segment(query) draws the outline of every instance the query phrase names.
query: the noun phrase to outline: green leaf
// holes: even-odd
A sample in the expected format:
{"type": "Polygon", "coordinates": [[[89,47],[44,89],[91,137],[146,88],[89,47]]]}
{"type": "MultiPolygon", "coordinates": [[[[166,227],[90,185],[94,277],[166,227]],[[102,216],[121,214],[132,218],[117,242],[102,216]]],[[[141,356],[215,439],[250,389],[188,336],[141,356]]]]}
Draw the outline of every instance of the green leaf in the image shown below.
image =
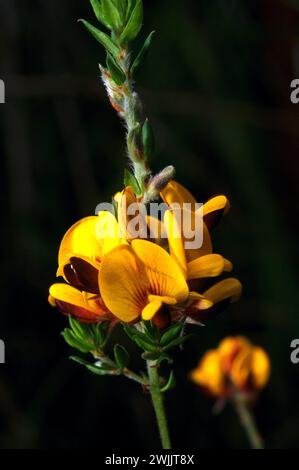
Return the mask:
{"type": "Polygon", "coordinates": [[[120,14],[118,9],[115,5],[111,0],[102,0],[101,4],[102,6],[102,11],[105,19],[111,28],[112,29],[117,30],[120,28],[121,24],[121,19],[120,14]]]}
{"type": "Polygon", "coordinates": [[[126,17],[127,21],[129,19],[136,4],[136,0],[128,0],[127,5],[126,13],[126,17]]]}
{"type": "Polygon", "coordinates": [[[87,343],[82,342],[76,338],[75,334],[69,329],[65,329],[61,334],[68,345],[78,350],[83,353],[87,353],[91,351],[92,349],[91,345],[87,343]]]}
{"type": "Polygon", "coordinates": [[[163,334],[160,342],[162,346],[165,346],[178,337],[181,333],[183,329],[184,325],[183,323],[179,322],[178,322],[167,329],[163,334]]]}
{"type": "Polygon", "coordinates": [[[126,79],[126,75],[118,65],[115,60],[111,55],[112,54],[107,53],[107,67],[115,83],[119,86],[123,85],[126,79]]]}
{"type": "Polygon", "coordinates": [[[103,9],[101,4],[100,4],[99,0],[90,0],[90,2],[91,4],[96,17],[98,20],[100,22],[106,27],[109,29],[111,29],[111,28],[105,17],[103,13],[103,9]]]}
{"type": "Polygon", "coordinates": [[[114,355],[115,361],[117,365],[120,369],[124,369],[124,368],[128,367],[130,361],[130,357],[128,352],[123,346],[116,344],[114,347],[114,355]]]}
{"type": "Polygon", "coordinates": [[[127,24],[123,32],[120,37],[120,42],[122,43],[134,40],[139,33],[141,29],[143,20],[143,4],[142,0],[137,0],[136,4],[131,14],[127,24]]]}
{"type": "Polygon", "coordinates": [[[126,333],[130,338],[132,340],[135,342],[136,342],[136,338],[138,338],[148,343],[154,347],[156,348],[157,346],[157,344],[150,338],[144,333],[143,333],[135,328],[129,327],[126,325],[124,325],[124,330],[126,333]]]}
{"type": "Polygon", "coordinates": [[[142,339],[141,338],[136,336],[134,339],[135,343],[142,349],[145,351],[150,352],[157,352],[157,346],[150,343],[146,340],[142,339]]]}
{"type": "Polygon", "coordinates": [[[141,50],[134,61],[131,67],[131,71],[132,75],[134,75],[142,64],[148,53],[151,45],[152,43],[152,39],[155,32],[156,31],[152,31],[149,35],[145,41],[141,50]]]}
{"type": "Polygon", "coordinates": [[[146,119],[143,126],[142,131],[142,137],[143,147],[144,153],[146,157],[150,157],[154,152],[155,148],[155,139],[153,131],[148,119],[146,119]]]}
{"type": "Polygon", "coordinates": [[[117,58],[119,51],[118,47],[117,46],[108,35],[104,33],[95,27],[85,20],[81,19],[80,18],[79,22],[82,22],[87,29],[95,38],[98,42],[104,46],[110,54],[116,58],[117,58]]]}
{"type": "Polygon", "coordinates": [[[170,390],[175,387],[176,382],[175,375],[174,376],[174,371],[172,370],[169,377],[167,384],[162,388],[161,387],[161,392],[164,393],[170,390]]]}
{"type": "Polygon", "coordinates": [[[171,364],[173,364],[173,359],[168,355],[164,353],[161,354],[163,355],[160,355],[157,361],[157,365],[159,366],[163,363],[161,362],[166,362],[170,365],[171,364]]]}
{"type": "Polygon", "coordinates": [[[153,321],[143,321],[144,329],[145,329],[145,333],[148,338],[151,338],[155,341],[159,341],[160,335],[159,329],[156,327],[153,321]]]}
{"type": "Polygon", "coordinates": [[[181,345],[193,336],[192,334],[184,336],[183,336],[174,340],[165,347],[163,349],[164,353],[165,352],[173,348],[181,345]]]}
{"type": "Polygon", "coordinates": [[[88,362],[80,358],[75,356],[71,356],[70,359],[79,364],[85,366],[88,370],[94,374],[102,376],[107,375],[115,375],[115,371],[112,369],[103,367],[99,367],[94,364],[88,362]]]}
{"type": "Polygon", "coordinates": [[[140,196],[142,192],[141,191],[139,184],[136,178],[129,170],[125,169],[124,179],[124,183],[125,187],[130,186],[132,187],[135,194],[135,195],[140,196]]]}

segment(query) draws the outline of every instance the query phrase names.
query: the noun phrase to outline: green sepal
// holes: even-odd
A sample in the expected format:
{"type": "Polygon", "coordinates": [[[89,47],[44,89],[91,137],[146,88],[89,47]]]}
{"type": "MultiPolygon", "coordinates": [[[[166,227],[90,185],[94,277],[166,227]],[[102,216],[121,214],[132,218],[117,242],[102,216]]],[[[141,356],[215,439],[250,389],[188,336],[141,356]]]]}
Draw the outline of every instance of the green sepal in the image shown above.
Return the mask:
{"type": "Polygon", "coordinates": [[[106,28],[111,29],[111,28],[104,15],[102,6],[99,0],[90,0],[93,10],[98,21],[102,23],[106,28]]]}
{"type": "Polygon", "coordinates": [[[119,10],[111,0],[103,0],[101,1],[102,11],[105,19],[111,28],[113,30],[117,30],[120,28],[121,24],[121,18],[119,10]]]}
{"type": "Polygon", "coordinates": [[[164,352],[166,352],[171,349],[178,346],[182,345],[184,343],[193,336],[191,333],[190,335],[186,335],[176,339],[171,342],[165,347],[163,349],[164,352]]]}
{"type": "Polygon", "coordinates": [[[137,1],[133,9],[126,26],[120,37],[120,43],[123,43],[131,41],[135,39],[139,33],[141,29],[143,20],[143,4],[142,0],[137,0],[137,1]]]}
{"type": "Polygon", "coordinates": [[[82,22],[87,29],[95,38],[99,43],[103,45],[108,52],[110,52],[113,57],[117,58],[117,57],[119,53],[119,48],[107,34],[101,31],[95,27],[85,20],[80,18],[79,22],[82,22]]]}
{"type": "Polygon", "coordinates": [[[158,328],[155,325],[153,321],[143,321],[143,324],[145,331],[146,336],[154,341],[159,341],[160,337],[160,333],[158,328]]]}
{"type": "Polygon", "coordinates": [[[119,369],[123,369],[129,366],[130,358],[128,351],[122,346],[118,344],[117,343],[114,347],[114,355],[115,361],[119,369]]]}
{"type": "Polygon", "coordinates": [[[142,137],[143,149],[144,153],[147,158],[152,156],[155,150],[155,139],[152,127],[151,126],[148,119],[146,119],[142,128],[142,137]]]}
{"type": "Polygon", "coordinates": [[[162,387],[160,391],[163,393],[164,393],[174,388],[176,383],[176,379],[174,373],[174,371],[172,370],[169,377],[167,384],[163,387],[162,387]]]}
{"type": "Polygon", "coordinates": [[[131,74],[134,75],[142,64],[148,53],[151,45],[152,43],[152,39],[155,32],[156,31],[152,31],[147,38],[144,43],[142,48],[137,56],[134,61],[131,67],[131,74]]]}
{"type": "Polygon", "coordinates": [[[142,193],[138,182],[134,174],[133,174],[127,169],[125,169],[124,180],[124,187],[131,186],[136,196],[140,196],[142,193]]]}
{"type": "Polygon", "coordinates": [[[163,334],[160,342],[161,346],[165,346],[172,342],[175,339],[180,335],[184,327],[184,324],[180,322],[177,323],[169,327],[163,334]]]}
{"type": "Polygon", "coordinates": [[[109,53],[107,53],[107,57],[106,64],[107,62],[107,67],[115,83],[119,86],[123,85],[126,79],[126,76],[122,69],[119,66],[112,55],[109,53]]]}

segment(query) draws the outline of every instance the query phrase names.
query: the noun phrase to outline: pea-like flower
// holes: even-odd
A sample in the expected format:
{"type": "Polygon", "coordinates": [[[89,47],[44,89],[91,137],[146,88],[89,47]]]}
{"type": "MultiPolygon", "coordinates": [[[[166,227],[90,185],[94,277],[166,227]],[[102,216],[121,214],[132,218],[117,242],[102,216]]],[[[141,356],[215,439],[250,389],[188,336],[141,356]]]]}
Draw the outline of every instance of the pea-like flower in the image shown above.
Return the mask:
{"type": "Polygon", "coordinates": [[[102,320],[116,320],[104,303],[100,294],[98,279],[100,266],[105,255],[111,250],[117,246],[126,243],[125,239],[119,237],[119,228],[115,217],[110,212],[101,212],[96,216],[86,217],[75,224],[69,229],[63,238],[60,247],[58,257],[58,266],[57,277],[63,277],[67,283],[58,283],[51,286],[50,291],[49,301],[52,306],[56,306],[62,313],[73,316],[83,322],[92,323],[96,323],[102,320]]]}
{"type": "Polygon", "coordinates": [[[192,371],[190,377],[193,382],[201,387],[203,391],[214,397],[229,397],[237,392],[241,392],[246,395],[250,395],[262,389],[267,384],[270,373],[270,361],[266,352],[260,347],[255,347],[247,338],[240,336],[235,337],[227,337],[219,344],[218,348],[207,352],[203,357],[196,368],[192,371]]]}

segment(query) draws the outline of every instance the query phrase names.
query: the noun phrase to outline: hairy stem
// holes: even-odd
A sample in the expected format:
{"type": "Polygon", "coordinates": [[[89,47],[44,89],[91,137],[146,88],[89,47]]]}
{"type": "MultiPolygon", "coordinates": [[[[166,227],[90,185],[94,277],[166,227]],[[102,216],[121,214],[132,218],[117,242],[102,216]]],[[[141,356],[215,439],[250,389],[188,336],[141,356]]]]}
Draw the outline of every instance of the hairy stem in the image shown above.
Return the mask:
{"type": "Polygon", "coordinates": [[[165,411],[162,394],[160,390],[160,383],[157,362],[155,361],[147,361],[148,372],[149,378],[150,391],[153,405],[159,430],[161,440],[163,449],[171,449],[171,445],[168,427],[165,411]]]}

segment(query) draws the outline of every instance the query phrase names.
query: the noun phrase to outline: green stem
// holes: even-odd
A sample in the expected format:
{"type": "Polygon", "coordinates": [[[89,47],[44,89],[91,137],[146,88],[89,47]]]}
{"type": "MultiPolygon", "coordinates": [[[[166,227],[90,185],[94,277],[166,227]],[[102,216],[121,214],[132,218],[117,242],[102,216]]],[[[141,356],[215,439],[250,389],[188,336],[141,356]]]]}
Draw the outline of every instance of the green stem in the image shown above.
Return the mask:
{"type": "MultiPolygon", "coordinates": [[[[122,375],[134,381],[143,386],[148,386],[148,380],[144,377],[141,376],[127,368],[122,369],[122,375]]],[[[117,372],[118,368],[116,364],[116,363],[105,354],[101,351],[96,351],[98,352],[93,352],[93,356],[97,359],[99,359],[102,363],[107,365],[116,370],[117,372]]]]}
{"type": "Polygon", "coordinates": [[[253,414],[248,405],[248,401],[239,393],[235,393],[232,400],[237,414],[239,418],[240,422],[246,433],[252,449],[264,449],[263,439],[258,430],[253,414]]]}
{"type": "Polygon", "coordinates": [[[150,392],[159,430],[161,440],[163,449],[171,449],[171,444],[170,440],[169,433],[165,411],[164,406],[162,394],[160,390],[160,383],[159,378],[158,367],[156,361],[147,361],[148,372],[149,378],[150,392]]]}

